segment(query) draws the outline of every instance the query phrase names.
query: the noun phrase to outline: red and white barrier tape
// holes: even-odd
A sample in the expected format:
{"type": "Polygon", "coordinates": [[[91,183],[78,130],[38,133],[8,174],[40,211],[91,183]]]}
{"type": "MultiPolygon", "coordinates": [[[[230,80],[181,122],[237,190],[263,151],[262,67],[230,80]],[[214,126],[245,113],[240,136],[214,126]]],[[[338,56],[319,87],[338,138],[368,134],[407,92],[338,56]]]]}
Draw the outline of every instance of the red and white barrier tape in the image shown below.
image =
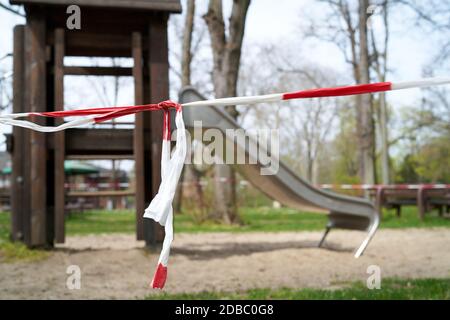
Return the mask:
{"type": "Polygon", "coordinates": [[[8,125],[17,126],[30,129],[41,132],[55,132],[90,124],[99,123],[123,116],[134,114],[145,111],[168,110],[172,108],[177,110],[181,110],[181,105],[171,101],[164,101],[157,104],[152,104],[132,106],[111,107],[99,108],[92,108],[73,110],[46,112],[34,112],[0,115],[0,123],[8,125]],[[30,121],[16,119],[21,117],[51,117],[55,118],[76,117],[80,118],[65,123],[58,126],[42,126],[30,121]]]}
{"type": "Polygon", "coordinates": [[[166,101],[156,104],[117,107],[93,108],[65,111],[16,113],[3,115],[0,116],[0,124],[16,126],[30,129],[41,132],[55,132],[63,130],[106,121],[119,117],[145,111],[164,110],[164,124],[161,167],[162,180],[158,193],[145,211],[144,217],[151,218],[165,227],[166,234],[155,274],[152,283],[153,288],[163,288],[167,275],[167,266],[171,243],[173,239],[173,220],[172,201],[186,155],[186,139],[182,114],[182,107],[189,106],[217,106],[240,105],[274,102],[286,100],[312,98],[344,96],[412,88],[434,86],[450,83],[450,78],[446,78],[429,78],[416,81],[395,83],[387,82],[346,86],[331,88],[322,88],[285,93],[242,97],[234,97],[191,102],[181,105],[171,101],[166,101]],[[69,121],[58,126],[43,126],[31,121],[18,119],[26,117],[52,117],[56,118],[73,117],[79,118],[69,121]],[[177,110],[175,121],[177,128],[177,139],[175,150],[171,158],[170,151],[170,119],[167,111],[172,108],[177,110]]]}
{"type": "Polygon", "coordinates": [[[170,101],[165,101],[158,104],[152,104],[131,106],[100,108],[93,108],[65,111],[17,113],[2,115],[0,117],[0,123],[3,124],[23,127],[42,132],[54,132],[109,120],[119,117],[144,111],[161,110],[172,108],[176,109],[185,106],[216,106],[239,105],[263,103],[274,102],[286,100],[312,98],[344,96],[413,88],[426,87],[446,84],[450,83],[450,77],[444,77],[440,78],[428,78],[415,81],[393,83],[387,82],[336,87],[332,88],[321,88],[284,93],[254,96],[225,98],[191,102],[180,105],[170,101]],[[82,117],[55,127],[42,126],[30,121],[22,120],[17,120],[17,118],[30,117],[38,117],[36,116],[53,117],[60,118],[72,116],[82,117]]]}
{"type": "Polygon", "coordinates": [[[374,190],[382,188],[384,189],[399,190],[407,190],[430,189],[446,189],[450,188],[450,184],[398,184],[394,185],[372,184],[322,184],[318,186],[323,189],[335,189],[358,190],[374,190]]]}

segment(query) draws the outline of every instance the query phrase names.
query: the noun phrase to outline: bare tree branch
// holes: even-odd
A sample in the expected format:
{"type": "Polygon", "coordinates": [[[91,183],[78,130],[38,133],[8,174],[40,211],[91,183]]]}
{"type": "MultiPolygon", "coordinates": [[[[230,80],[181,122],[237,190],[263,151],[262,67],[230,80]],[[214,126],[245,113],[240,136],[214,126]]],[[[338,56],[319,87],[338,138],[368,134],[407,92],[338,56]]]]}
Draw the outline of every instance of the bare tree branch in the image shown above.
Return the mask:
{"type": "Polygon", "coordinates": [[[183,40],[182,45],[181,74],[181,83],[183,87],[191,84],[191,68],[192,54],[191,50],[193,30],[194,25],[195,7],[195,0],[188,0],[187,3],[186,16],[185,20],[183,40]]]}

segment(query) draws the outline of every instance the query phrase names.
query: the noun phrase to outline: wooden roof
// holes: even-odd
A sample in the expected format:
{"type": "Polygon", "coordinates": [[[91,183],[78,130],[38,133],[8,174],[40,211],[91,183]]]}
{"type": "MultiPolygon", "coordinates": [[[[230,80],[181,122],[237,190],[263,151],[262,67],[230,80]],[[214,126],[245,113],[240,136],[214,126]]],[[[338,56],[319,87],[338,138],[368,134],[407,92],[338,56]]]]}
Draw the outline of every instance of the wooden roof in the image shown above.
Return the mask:
{"type": "Polygon", "coordinates": [[[10,0],[10,3],[16,5],[32,5],[36,4],[43,5],[58,5],[63,6],[76,5],[90,7],[119,8],[148,11],[154,10],[155,11],[181,12],[181,7],[180,0],[10,0]]]}

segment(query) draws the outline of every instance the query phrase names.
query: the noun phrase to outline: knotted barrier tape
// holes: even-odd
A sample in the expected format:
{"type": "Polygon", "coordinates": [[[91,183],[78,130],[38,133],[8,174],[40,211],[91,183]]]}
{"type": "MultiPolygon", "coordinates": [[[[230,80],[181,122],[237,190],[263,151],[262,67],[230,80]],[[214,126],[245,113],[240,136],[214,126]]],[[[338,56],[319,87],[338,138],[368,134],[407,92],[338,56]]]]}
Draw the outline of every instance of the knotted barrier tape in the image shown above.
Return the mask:
{"type": "Polygon", "coordinates": [[[152,219],[162,225],[165,230],[165,236],[156,271],[152,283],[152,288],[163,288],[167,277],[167,268],[171,244],[173,239],[173,211],[172,204],[173,200],[186,156],[186,136],[181,107],[176,111],[175,121],[177,129],[176,134],[176,145],[173,154],[171,155],[170,145],[171,141],[170,132],[170,116],[167,110],[164,111],[164,121],[161,165],[161,183],[158,192],[151,202],[146,210],[143,217],[152,219]]]}
{"type": "Polygon", "coordinates": [[[182,107],[245,105],[261,103],[266,103],[295,99],[344,96],[413,88],[450,84],[450,77],[446,78],[431,78],[399,83],[385,82],[336,87],[332,88],[322,88],[292,92],[254,96],[225,98],[191,102],[183,104],[179,104],[169,100],[154,104],[116,107],[96,108],[47,112],[39,112],[17,113],[0,115],[0,124],[16,126],[30,129],[41,132],[56,132],[85,125],[98,123],[124,116],[146,111],[164,110],[164,117],[161,168],[161,183],[157,194],[152,200],[145,212],[143,217],[152,219],[162,225],[165,230],[165,236],[157,267],[152,283],[152,288],[163,288],[167,277],[167,268],[171,244],[173,239],[173,213],[172,204],[175,193],[186,155],[186,143],[185,127],[182,112],[182,107]],[[77,119],[66,122],[58,126],[43,126],[31,121],[18,119],[25,117],[51,117],[56,118],[77,117],[77,119]],[[170,148],[170,120],[169,109],[176,109],[175,121],[177,129],[177,137],[175,149],[172,155],[170,148]]]}

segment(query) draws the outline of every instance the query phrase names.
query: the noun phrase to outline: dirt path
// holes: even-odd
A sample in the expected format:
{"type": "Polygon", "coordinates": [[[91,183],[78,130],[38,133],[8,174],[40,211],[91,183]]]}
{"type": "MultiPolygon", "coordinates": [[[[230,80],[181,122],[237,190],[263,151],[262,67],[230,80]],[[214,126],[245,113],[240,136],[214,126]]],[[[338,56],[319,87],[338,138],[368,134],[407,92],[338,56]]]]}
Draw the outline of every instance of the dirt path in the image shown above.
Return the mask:
{"type": "MultiPolygon", "coordinates": [[[[380,266],[384,277],[422,278],[429,277],[450,277],[450,229],[408,229],[404,230],[380,230],[364,256],[359,259],[353,259],[352,252],[365,235],[360,232],[334,231],[330,233],[326,249],[315,248],[321,232],[244,233],[240,234],[221,233],[199,234],[177,234],[174,242],[169,269],[169,276],[165,291],[170,292],[195,292],[209,290],[237,291],[251,288],[304,287],[335,287],[347,281],[366,280],[366,268],[373,263],[380,266]]],[[[148,294],[159,294],[148,287],[157,259],[157,253],[150,254],[142,249],[144,243],[135,241],[133,235],[99,235],[101,236],[68,237],[66,244],[45,260],[31,263],[0,263],[0,299],[19,298],[51,299],[94,298],[98,299],[113,298],[140,298],[148,294]],[[82,273],[81,290],[67,290],[66,285],[66,267],[73,264],[80,266],[82,273]]]]}

